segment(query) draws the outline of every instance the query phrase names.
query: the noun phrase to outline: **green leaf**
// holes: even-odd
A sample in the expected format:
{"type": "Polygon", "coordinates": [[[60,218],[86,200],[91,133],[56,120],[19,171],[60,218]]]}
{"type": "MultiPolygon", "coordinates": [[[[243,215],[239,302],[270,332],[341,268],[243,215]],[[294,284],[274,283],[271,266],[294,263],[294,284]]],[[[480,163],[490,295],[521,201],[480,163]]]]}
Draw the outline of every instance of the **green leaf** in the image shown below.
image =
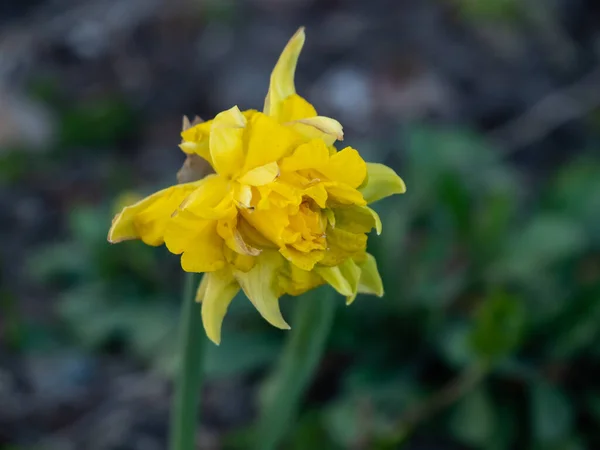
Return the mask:
{"type": "Polygon", "coordinates": [[[207,379],[219,379],[224,377],[239,376],[265,367],[273,362],[281,350],[281,341],[270,339],[269,336],[247,330],[241,331],[233,329],[226,329],[226,337],[219,346],[209,345],[206,350],[205,370],[207,379]]]}
{"type": "Polygon", "coordinates": [[[495,430],[496,415],[492,401],[490,397],[484,388],[480,387],[466,395],[457,405],[453,411],[450,420],[450,429],[453,435],[463,443],[479,448],[484,448],[485,445],[489,444],[495,430]]]}
{"type": "Polygon", "coordinates": [[[534,383],[531,387],[530,392],[531,409],[533,429],[533,437],[538,444],[547,445],[556,443],[569,437],[573,427],[573,411],[570,403],[567,397],[557,388],[543,381],[534,383]]]}
{"type": "Polygon", "coordinates": [[[495,268],[495,273],[505,279],[513,279],[524,282],[557,262],[576,255],[585,249],[587,239],[580,223],[568,217],[553,215],[543,215],[535,218],[516,235],[509,244],[504,255],[495,268]]]}
{"type": "Polygon", "coordinates": [[[507,355],[517,347],[521,340],[525,322],[525,311],[519,299],[504,293],[498,292],[486,299],[477,311],[475,325],[471,335],[471,343],[476,353],[483,359],[494,359],[501,358],[507,355]]]}
{"type": "Polygon", "coordinates": [[[257,427],[256,441],[253,448],[264,450],[275,450],[296,419],[301,401],[323,355],[330,332],[336,307],[331,290],[325,287],[307,293],[295,302],[295,313],[293,319],[293,332],[288,335],[288,339],[281,353],[279,362],[266,388],[266,394],[263,398],[263,407],[258,420],[257,427]]]}
{"type": "Polygon", "coordinates": [[[364,436],[389,435],[391,431],[395,431],[398,425],[398,419],[409,405],[413,404],[419,399],[419,394],[416,384],[412,378],[397,373],[383,374],[379,372],[375,374],[362,373],[362,368],[357,366],[347,375],[344,392],[328,405],[324,411],[323,420],[326,428],[334,441],[342,448],[356,448],[364,436]]]}
{"type": "Polygon", "coordinates": [[[335,447],[331,437],[331,431],[328,427],[327,430],[322,422],[320,411],[311,411],[310,413],[303,415],[296,425],[289,439],[290,443],[282,447],[291,450],[304,450],[315,447],[315,443],[319,443],[319,448],[333,449],[335,447]]]}
{"type": "Polygon", "coordinates": [[[487,263],[497,258],[503,244],[509,233],[509,228],[514,217],[517,206],[517,202],[511,194],[507,192],[494,192],[485,198],[481,207],[477,210],[474,222],[473,233],[471,243],[471,249],[479,259],[487,263]]]}
{"type": "Polygon", "coordinates": [[[472,201],[469,193],[457,175],[451,174],[446,174],[438,179],[438,197],[448,209],[453,219],[455,228],[463,235],[468,235],[471,227],[472,216],[471,213],[471,205],[472,201]]]}
{"type": "Polygon", "coordinates": [[[446,360],[456,368],[461,368],[472,364],[477,356],[474,352],[471,343],[471,329],[466,323],[448,324],[439,335],[439,345],[446,360]]]}

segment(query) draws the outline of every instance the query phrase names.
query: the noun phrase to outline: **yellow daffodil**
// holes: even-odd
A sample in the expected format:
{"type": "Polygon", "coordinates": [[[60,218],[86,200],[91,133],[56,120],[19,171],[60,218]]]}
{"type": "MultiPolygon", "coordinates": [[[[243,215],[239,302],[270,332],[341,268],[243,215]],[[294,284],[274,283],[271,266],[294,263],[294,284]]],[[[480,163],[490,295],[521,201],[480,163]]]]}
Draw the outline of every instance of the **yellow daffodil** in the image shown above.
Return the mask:
{"type": "Polygon", "coordinates": [[[218,114],[212,121],[191,124],[185,119],[180,148],[189,156],[202,157],[216,172],[200,179],[169,187],[125,208],[114,219],[107,239],[112,243],[138,238],[150,246],[165,244],[172,253],[181,255],[181,266],[187,272],[206,272],[198,290],[197,299],[202,302],[202,318],[208,337],[216,343],[220,342],[221,325],[230,302],[241,288],[262,316],[271,324],[282,329],[290,328],[280,313],[279,298],[284,294],[298,295],[327,282],[351,303],[359,292],[382,296],[383,288],[374,257],[366,253],[367,233],[374,228],[381,233],[381,219],[367,204],[393,194],[405,192],[405,185],[392,169],[380,164],[365,162],[354,148],[346,147],[338,151],[333,143],[343,140],[342,126],[336,120],[318,115],[314,107],[295,92],[294,71],[305,39],[304,29],[300,29],[287,44],[272,73],[263,111],[240,111],[237,106],[218,114]]]}

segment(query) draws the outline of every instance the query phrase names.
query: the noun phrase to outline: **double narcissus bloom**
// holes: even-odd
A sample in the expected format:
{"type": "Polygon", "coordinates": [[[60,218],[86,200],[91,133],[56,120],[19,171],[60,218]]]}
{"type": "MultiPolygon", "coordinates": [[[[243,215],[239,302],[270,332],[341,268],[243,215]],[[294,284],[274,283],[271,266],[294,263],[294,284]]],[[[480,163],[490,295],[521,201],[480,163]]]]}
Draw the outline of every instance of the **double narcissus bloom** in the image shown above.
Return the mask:
{"type": "Polygon", "coordinates": [[[366,252],[367,233],[374,228],[381,233],[381,223],[377,214],[367,204],[396,193],[405,193],[405,185],[392,169],[380,164],[366,163],[355,149],[346,147],[338,151],[333,144],[343,139],[342,126],[336,120],[318,115],[314,107],[296,93],[294,83],[295,67],[305,39],[304,29],[300,29],[287,44],[272,73],[263,111],[240,111],[237,106],[220,113],[212,120],[191,126],[186,120],[180,147],[188,156],[198,155],[210,163],[215,172],[198,180],[169,187],[125,208],[114,219],[108,237],[110,243],[139,238],[148,245],[158,246],[164,243],[172,253],[181,254],[181,267],[188,272],[206,272],[198,289],[197,300],[202,302],[202,319],[208,337],[216,343],[220,342],[221,326],[229,304],[241,288],[262,316],[271,324],[282,329],[290,328],[280,313],[279,298],[284,294],[298,295],[327,282],[351,303],[359,292],[383,296],[383,288],[374,257],[366,252]]]}

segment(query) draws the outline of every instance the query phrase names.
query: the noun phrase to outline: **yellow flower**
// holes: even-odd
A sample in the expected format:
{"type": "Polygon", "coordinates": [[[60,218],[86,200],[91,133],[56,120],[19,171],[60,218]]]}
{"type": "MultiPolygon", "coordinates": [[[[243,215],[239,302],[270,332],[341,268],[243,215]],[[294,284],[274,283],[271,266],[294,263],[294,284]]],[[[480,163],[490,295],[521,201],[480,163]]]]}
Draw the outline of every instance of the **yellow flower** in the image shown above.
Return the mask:
{"type": "Polygon", "coordinates": [[[220,342],[221,325],[230,302],[241,288],[262,316],[271,324],[282,329],[290,328],[280,313],[279,299],[282,294],[298,295],[327,282],[351,303],[359,292],[383,296],[383,289],[374,258],[366,252],[367,234],[372,228],[381,233],[381,223],[377,213],[366,205],[391,194],[405,192],[405,185],[392,169],[380,164],[366,163],[355,149],[346,147],[338,151],[333,144],[343,139],[342,126],[336,120],[318,115],[313,106],[296,93],[294,83],[295,67],[305,39],[304,29],[300,29],[287,44],[272,73],[263,111],[240,111],[237,106],[218,114],[213,120],[193,125],[185,122],[180,148],[189,155],[198,155],[209,163],[216,172],[198,180],[169,187],[125,208],[114,219],[108,237],[110,243],[139,238],[148,245],[165,245],[173,254],[181,254],[181,266],[187,272],[206,272],[198,290],[197,299],[202,302],[202,318],[208,337],[216,343],[220,342]]]}

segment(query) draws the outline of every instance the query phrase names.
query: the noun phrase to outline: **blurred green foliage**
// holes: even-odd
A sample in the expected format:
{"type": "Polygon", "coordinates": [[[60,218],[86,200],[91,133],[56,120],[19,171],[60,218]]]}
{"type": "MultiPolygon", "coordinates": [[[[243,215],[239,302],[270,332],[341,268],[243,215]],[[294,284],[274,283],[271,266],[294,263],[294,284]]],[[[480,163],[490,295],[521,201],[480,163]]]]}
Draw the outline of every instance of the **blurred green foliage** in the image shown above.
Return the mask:
{"type": "MultiPolygon", "coordinates": [[[[314,448],[399,448],[412,442],[447,442],[478,449],[508,449],[519,448],[569,450],[600,447],[600,389],[597,382],[600,372],[600,160],[584,157],[568,164],[537,187],[502,157],[479,135],[460,129],[414,125],[405,134],[403,161],[396,167],[407,183],[408,193],[375,204],[384,224],[384,235],[370,237],[370,251],[377,257],[387,294],[383,299],[363,297],[346,309],[341,298],[322,371],[332,361],[342,361],[327,372],[335,387],[320,395],[309,394],[285,448],[297,449],[314,448]],[[449,392],[450,401],[406,421],[406,414],[449,392]],[[474,369],[483,368],[483,376],[468,378],[474,369]]],[[[116,339],[138,359],[168,374],[174,369],[173,349],[177,316],[177,258],[135,242],[109,247],[105,239],[111,216],[108,206],[72,208],[67,239],[45,247],[29,257],[29,269],[36,280],[57,292],[59,314],[77,343],[94,351],[103,351],[116,339]]],[[[274,364],[285,334],[266,325],[247,302],[236,298],[225,321],[222,346],[209,349],[209,378],[253,373],[274,364]]],[[[226,448],[247,448],[252,430],[232,430],[226,448]]],[[[74,115],[69,128],[89,127],[84,116],[74,115]]],[[[284,299],[284,314],[291,301],[284,299]]],[[[314,390],[322,383],[320,372],[314,390]]]]}
{"type": "Polygon", "coordinates": [[[511,23],[518,19],[522,13],[523,3],[519,0],[489,0],[485,1],[479,0],[451,0],[456,2],[459,10],[466,19],[489,21],[503,21],[511,23]]]}

